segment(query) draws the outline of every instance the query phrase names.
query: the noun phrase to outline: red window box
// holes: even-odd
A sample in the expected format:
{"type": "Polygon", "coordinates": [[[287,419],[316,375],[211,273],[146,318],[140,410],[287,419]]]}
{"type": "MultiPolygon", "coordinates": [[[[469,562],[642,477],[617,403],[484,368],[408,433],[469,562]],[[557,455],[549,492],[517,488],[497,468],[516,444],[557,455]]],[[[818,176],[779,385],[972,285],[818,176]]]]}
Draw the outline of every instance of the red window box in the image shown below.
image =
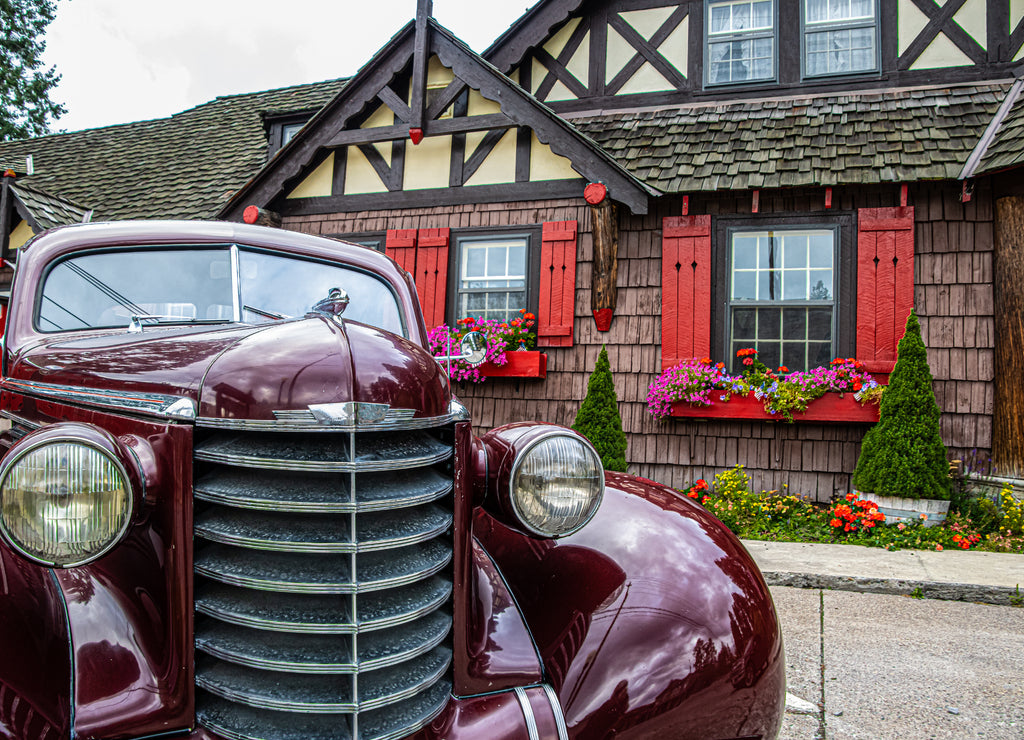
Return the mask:
{"type": "MultiPolygon", "coordinates": [[[[853,394],[826,393],[824,396],[809,403],[806,411],[792,414],[795,422],[820,422],[873,423],[879,420],[879,407],[877,403],[862,404],[854,398],[853,394]]],[[[739,395],[733,394],[729,401],[714,401],[711,406],[693,406],[684,402],[673,403],[671,413],[671,417],[785,421],[785,417],[780,414],[771,415],[766,412],[762,401],[751,395],[739,395]]]]}
{"type": "Polygon", "coordinates": [[[486,362],[480,366],[480,374],[486,377],[544,378],[546,377],[547,363],[547,355],[539,351],[510,351],[506,353],[507,362],[503,365],[496,365],[490,362],[486,362]]]}

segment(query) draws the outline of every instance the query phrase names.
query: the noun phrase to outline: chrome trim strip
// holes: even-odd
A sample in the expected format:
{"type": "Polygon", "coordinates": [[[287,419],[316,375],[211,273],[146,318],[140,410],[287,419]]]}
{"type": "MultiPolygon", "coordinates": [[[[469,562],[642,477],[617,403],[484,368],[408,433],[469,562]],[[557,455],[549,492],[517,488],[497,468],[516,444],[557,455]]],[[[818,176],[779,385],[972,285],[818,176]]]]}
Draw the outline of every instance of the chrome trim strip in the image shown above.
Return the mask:
{"type": "Polygon", "coordinates": [[[45,425],[28,420],[7,410],[0,411],[0,416],[8,419],[14,424],[20,425],[26,427],[31,431],[43,428],[45,425]]]}
{"type": "Polygon", "coordinates": [[[558,740],[569,740],[569,737],[563,711],[558,698],[553,688],[547,684],[543,684],[542,687],[549,702],[555,718],[558,734],[558,740]]]}
{"type": "Polygon", "coordinates": [[[470,412],[468,409],[460,400],[453,396],[450,402],[449,409],[449,416],[455,421],[471,421],[472,417],[470,412]]]}
{"type": "Polygon", "coordinates": [[[529,736],[529,740],[540,740],[540,736],[535,717],[529,698],[525,689],[517,686],[514,690],[515,696],[519,703],[524,716],[529,736]]]}
{"type": "Polygon", "coordinates": [[[310,410],[275,411],[276,420],[258,420],[224,419],[208,417],[198,417],[195,422],[199,427],[243,431],[272,432],[308,432],[397,431],[416,430],[444,426],[458,419],[451,413],[436,417],[413,418],[405,414],[399,414],[394,412],[410,410],[393,410],[384,420],[349,424],[325,424],[318,422],[310,410]]]}
{"type": "Polygon", "coordinates": [[[444,569],[452,559],[449,553],[444,559],[423,570],[388,579],[376,581],[358,582],[313,583],[273,581],[252,577],[224,574],[197,562],[194,567],[195,572],[219,582],[260,591],[303,594],[342,594],[365,593],[388,589],[411,584],[433,575],[444,569]]]}
{"type": "Polygon", "coordinates": [[[215,493],[204,490],[198,484],[194,489],[195,497],[202,500],[251,510],[293,513],[357,513],[387,511],[399,508],[407,508],[443,499],[453,491],[453,484],[449,484],[442,490],[416,497],[385,499],[364,502],[316,503],[306,503],[299,501],[281,501],[215,493]]]}
{"type": "Polygon", "coordinates": [[[297,541],[270,541],[238,535],[225,534],[211,530],[197,522],[194,528],[195,533],[206,540],[260,551],[343,554],[382,551],[404,547],[437,538],[452,526],[453,516],[448,516],[445,521],[430,529],[403,537],[383,540],[361,540],[357,542],[313,543],[297,541]]]}
{"type": "Polygon", "coordinates": [[[96,389],[28,381],[23,381],[6,378],[0,384],[3,389],[66,403],[75,403],[149,415],[176,420],[191,421],[195,420],[197,411],[195,402],[188,397],[158,394],[96,389]]]}
{"type": "Polygon", "coordinates": [[[303,461],[288,459],[273,459],[243,455],[233,455],[224,453],[196,450],[193,456],[196,460],[262,469],[293,471],[350,472],[382,472],[423,467],[448,459],[451,455],[451,449],[447,448],[443,451],[426,457],[391,460],[382,460],[358,462],[340,461],[303,461]]]}

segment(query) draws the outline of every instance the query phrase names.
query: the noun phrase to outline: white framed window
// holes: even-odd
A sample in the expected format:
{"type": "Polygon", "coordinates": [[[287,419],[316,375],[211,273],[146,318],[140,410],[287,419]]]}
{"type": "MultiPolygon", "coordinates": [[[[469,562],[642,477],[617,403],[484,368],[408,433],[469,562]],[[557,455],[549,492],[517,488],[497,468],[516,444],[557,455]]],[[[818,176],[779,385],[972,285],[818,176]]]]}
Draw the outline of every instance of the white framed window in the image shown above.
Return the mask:
{"type": "Polygon", "coordinates": [[[706,80],[708,85],[715,85],[770,80],[775,79],[776,53],[775,31],[776,17],[774,0],[708,0],[706,7],[706,80]]]}
{"type": "Polygon", "coordinates": [[[737,350],[750,347],[756,348],[760,359],[770,368],[785,366],[790,370],[803,370],[828,364],[836,353],[837,299],[836,276],[838,231],[834,228],[795,228],[782,230],[730,230],[728,236],[728,274],[726,323],[728,359],[735,366],[737,350]]]}
{"type": "Polygon", "coordinates": [[[486,236],[470,236],[457,238],[458,266],[456,309],[456,319],[462,319],[471,316],[478,319],[493,319],[506,322],[518,317],[521,309],[528,310],[527,279],[530,236],[526,234],[516,235],[486,236]]]}
{"type": "Polygon", "coordinates": [[[876,0],[802,0],[804,76],[809,77],[850,74],[874,71],[878,69],[878,37],[876,0]]]}

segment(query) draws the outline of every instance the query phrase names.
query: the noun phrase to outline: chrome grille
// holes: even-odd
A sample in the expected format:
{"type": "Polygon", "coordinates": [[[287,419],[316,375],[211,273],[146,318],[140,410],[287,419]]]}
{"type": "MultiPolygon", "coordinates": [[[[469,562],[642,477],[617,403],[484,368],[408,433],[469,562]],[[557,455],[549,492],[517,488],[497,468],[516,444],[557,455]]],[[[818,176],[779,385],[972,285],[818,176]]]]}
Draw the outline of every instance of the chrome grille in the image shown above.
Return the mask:
{"type": "Polygon", "coordinates": [[[441,710],[450,696],[452,553],[452,426],[384,432],[327,431],[296,433],[225,430],[197,431],[195,500],[195,570],[197,719],[205,728],[232,740],[387,740],[413,734],[441,710]]]}

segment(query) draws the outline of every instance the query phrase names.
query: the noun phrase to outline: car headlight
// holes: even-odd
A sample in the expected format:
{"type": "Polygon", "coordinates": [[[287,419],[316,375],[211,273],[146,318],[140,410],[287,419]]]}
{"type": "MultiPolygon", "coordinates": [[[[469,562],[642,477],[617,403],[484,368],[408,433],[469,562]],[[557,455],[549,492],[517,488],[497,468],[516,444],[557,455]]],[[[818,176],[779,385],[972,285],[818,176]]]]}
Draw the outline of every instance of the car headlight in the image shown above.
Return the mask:
{"type": "Polygon", "coordinates": [[[521,450],[517,449],[510,478],[509,500],[517,520],[530,532],[547,537],[565,536],[579,529],[591,519],[599,507],[604,491],[604,473],[600,459],[593,447],[583,438],[568,431],[548,431],[531,441],[521,450]]]}
{"type": "Polygon", "coordinates": [[[95,560],[115,545],[127,529],[133,508],[133,490],[125,466],[119,459],[116,441],[97,429],[75,423],[46,428],[22,439],[12,448],[0,469],[0,535],[19,552],[31,560],[48,566],[73,567],[95,560]]]}

